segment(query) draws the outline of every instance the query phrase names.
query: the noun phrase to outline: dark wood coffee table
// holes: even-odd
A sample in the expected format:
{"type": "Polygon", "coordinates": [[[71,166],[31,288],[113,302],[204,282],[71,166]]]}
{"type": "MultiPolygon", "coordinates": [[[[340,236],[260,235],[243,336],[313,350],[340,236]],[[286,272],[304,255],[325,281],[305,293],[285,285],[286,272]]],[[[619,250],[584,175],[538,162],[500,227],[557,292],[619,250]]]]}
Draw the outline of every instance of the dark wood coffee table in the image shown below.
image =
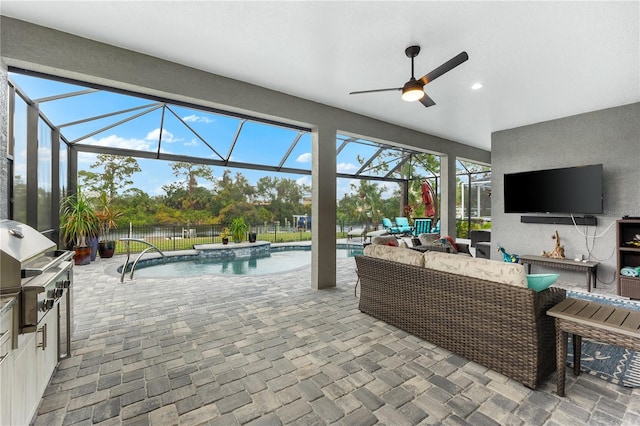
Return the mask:
{"type": "Polygon", "coordinates": [[[640,312],[617,307],[579,299],[567,298],[546,312],[550,316],[555,317],[556,329],[556,356],[557,378],[557,395],[564,396],[568,332],[573,334],[574,375],[580,375],[581,343],[583,336],[601,342],[623,347],[632,350],[640,351],[640,312]]]}

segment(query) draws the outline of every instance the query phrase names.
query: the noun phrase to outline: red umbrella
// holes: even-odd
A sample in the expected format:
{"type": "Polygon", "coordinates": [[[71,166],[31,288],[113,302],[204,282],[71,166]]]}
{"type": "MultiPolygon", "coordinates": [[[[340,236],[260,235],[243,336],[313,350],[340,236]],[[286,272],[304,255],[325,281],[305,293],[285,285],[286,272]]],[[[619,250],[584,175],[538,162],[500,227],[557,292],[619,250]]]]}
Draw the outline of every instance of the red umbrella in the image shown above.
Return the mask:
{"type": "Polygon", "coordinates": [[[435,217],[435,211],[433,202],[433,198],[432,189],[430,185],[426,179],[422,181],[421,192],[422,190],[422,201],[425,206],[425,217],[435,217]]]}

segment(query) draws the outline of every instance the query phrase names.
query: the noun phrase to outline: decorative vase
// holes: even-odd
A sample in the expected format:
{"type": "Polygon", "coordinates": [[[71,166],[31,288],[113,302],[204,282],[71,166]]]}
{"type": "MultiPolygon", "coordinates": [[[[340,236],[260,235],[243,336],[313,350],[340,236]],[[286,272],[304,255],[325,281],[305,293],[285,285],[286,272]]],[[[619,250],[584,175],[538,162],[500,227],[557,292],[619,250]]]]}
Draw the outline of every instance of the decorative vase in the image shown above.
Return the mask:
{"type": "Polygon", "coordinates": [[[223,245],[227,245],[229,241],[229,238],[225,238],[227,237],[223,238],[222,239],[222,243],[223,245]]]}
{"type": "Polygon", "coordinates": [[[87,243],[91,249],[90,258],[91,261],[95,261],[96,257],[97,257],[99,241],[98,243],[98,237],[89,237],[91,238],[87,238],[87,243]]]}
{"type": "Polygon", "coordinates": [[[257,236],[256,232],[250,232],[249,235],[249,242],[251,243],[255,243],[257,238],[257,236]]]}

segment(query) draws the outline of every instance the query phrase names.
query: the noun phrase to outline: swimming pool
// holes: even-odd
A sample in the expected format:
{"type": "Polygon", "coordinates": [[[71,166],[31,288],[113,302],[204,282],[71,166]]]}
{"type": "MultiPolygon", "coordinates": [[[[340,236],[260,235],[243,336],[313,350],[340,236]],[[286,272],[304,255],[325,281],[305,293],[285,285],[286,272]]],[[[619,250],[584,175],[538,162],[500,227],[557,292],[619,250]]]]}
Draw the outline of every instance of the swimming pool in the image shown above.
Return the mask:
{"type": "MultiPolygon", "coordinates": [[[[238,275],[260,275],[277,273],[302,267],[311,263],[311,252],[310,247],[272,247],[270,254],[262,256],[237,259],[205,259],[194,256],[194,259],[185,260],[184,256],[177,261],[170,261],[160,264],[146,263],[142,259],[137,266],[134,277],[142,278],[183,277],[188,277],[206,275],[223,275],[227,274],[238,275]]],[[[336,251],[336,258],[347,258],[362,254],[362,247],[338,247],[336,251]]]]}

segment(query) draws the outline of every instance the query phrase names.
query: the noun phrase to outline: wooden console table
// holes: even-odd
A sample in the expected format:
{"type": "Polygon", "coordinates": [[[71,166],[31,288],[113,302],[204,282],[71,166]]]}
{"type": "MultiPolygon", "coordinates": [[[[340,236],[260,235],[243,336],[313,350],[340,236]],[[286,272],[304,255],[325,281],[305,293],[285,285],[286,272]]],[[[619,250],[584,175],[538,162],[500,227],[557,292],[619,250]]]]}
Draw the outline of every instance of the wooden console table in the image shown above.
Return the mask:
{"type": "Polygon", "coordinates": [[[519,257],[521,263],[527,265],[527,273],[530,274],[532,265],[544,266],[544,267],[568,270],[586,272],[587,284],[587,289],[590,293],[593,282],[593,288],[596,288],[596,278],[598,262],[584,261],[578,261],[567,259],[555,259],[542,256],[528,255],[523,255],[519,257]]]}
{"type": "Polygon", "coordinates": [[[564,396],[565,376],[567,349],[567,342],[568,332],[573,334],[574,375],[580,375],[581,345],[582,337],[591,338],[600,342],[623,347],[632,350],[640,351],[640,312],[617,307],[579,299],[567,298],[547,311],[548,316],[555,317],[556,329],[556,368],[557,392],[558,396],[564,396]]]}

